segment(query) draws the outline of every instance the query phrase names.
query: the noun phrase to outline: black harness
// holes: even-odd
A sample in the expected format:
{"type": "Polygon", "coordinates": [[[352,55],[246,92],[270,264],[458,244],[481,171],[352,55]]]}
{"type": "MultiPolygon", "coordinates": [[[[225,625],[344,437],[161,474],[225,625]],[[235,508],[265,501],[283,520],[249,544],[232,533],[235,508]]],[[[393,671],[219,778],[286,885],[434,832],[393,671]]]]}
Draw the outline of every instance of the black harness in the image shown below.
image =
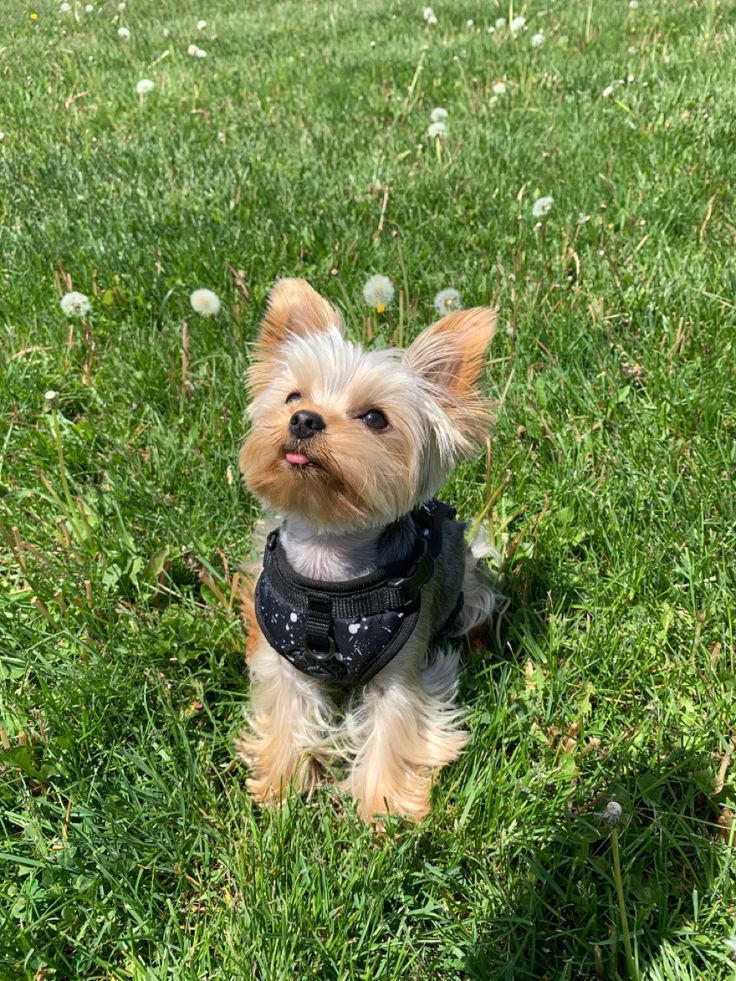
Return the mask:
{"type": "MultiPolygon", "coordinates": [[[[288,563],[278,529],[269,534],[264,555],[263,571],[256,584],[255,611],[259,626],[270,646],[301,671],[313,677],[344,685],[365,683],[386,666],[410,638],[419,620],[422,589],[434,574],[436,560],[442,548],[444,523],[455,519],[455,510],[441,501],[432,500],[411,513],[416,533],[413,551],[408,558],[352,580],[335,583],[310,579],[299,574],[288,563]]],[[[433,642],[444,635],[462,609],[463,594],[459,591],[454,607],[445,624],[434,635],[433,642]]]]}

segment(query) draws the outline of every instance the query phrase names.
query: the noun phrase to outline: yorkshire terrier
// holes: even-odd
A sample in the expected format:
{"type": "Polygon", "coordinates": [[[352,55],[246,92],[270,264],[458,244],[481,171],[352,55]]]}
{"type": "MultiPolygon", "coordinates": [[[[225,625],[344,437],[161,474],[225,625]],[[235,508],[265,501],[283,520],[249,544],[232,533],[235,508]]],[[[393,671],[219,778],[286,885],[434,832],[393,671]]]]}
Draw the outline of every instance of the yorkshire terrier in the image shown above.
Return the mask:
{"type": "Polygon", "coordinates": [[[267,536],[262,570],[244,598],[251,699],[248,729],[238,741],[238,751],[251,767],[249,789],[257,800],[280,799],[290,788],[311,793],[328,761],[344,763],[343,788],[354,798],[361,818],[372,822],[387,813],[418,819],[428,813],[431,784],[442,767],[458,758],[467,740],[462,711],[456,704],[459,646],[451,641],[488,621],[500,602],[481,568],[481,550],[467,545],[453,509],[433,498],[458,458],[471,455],[485,437],[490,409],[477,388],[496,321],[493,309],[475,308],[451,313],[424,331],[408,348],[367,351],[344,337],[342,316],[304,280],[282,278],[271,291],[249,371],[251,428],[240,454],[240,466],[248,489],[280,515],[280,525],[267,536]]]}

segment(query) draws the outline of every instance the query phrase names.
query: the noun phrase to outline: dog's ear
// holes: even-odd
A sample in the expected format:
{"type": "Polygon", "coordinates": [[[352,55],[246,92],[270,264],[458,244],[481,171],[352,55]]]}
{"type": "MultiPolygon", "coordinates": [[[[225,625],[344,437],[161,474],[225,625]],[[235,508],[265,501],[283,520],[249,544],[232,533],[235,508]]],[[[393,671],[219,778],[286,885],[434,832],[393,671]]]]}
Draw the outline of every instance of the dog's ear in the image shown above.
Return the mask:
{"type": "Polygon", "coordinates": [[[431,391],[438,399],[443,408],[458,427],[464,442],[481,432],[489,415],[489,405],[478,390],[478,383],[485,367],[487,350],[495,329],[496,311],[490,308],[472,308],[451,313],[425,330],[405,351],[405,360],[429,385],[431,391]]]}
{"type": "Polygon", "coordinates": [[[256,350],[257,359],[262,360],[273,358],[284,343],[293,335],[302,336],[327,330],[333,326],[342,331],[343,323],[340,313],[304,280],[292,278],[282,278],[272,287],[267,300],[267,309],[260,326],[256,350]]]}
{"type": "Polygon", "coordinates": [[[248,373],[251,390],[256,394],[267,385],[270,378],[268,363],[276,358],[280,349],[291,337],[308,335],[336,328],[342,332],[344,323],[339,312],[303,279],[282,278],[272,287],[267,300],[267,308],[262,320],[254,348],[251,366],[248,373]]]}

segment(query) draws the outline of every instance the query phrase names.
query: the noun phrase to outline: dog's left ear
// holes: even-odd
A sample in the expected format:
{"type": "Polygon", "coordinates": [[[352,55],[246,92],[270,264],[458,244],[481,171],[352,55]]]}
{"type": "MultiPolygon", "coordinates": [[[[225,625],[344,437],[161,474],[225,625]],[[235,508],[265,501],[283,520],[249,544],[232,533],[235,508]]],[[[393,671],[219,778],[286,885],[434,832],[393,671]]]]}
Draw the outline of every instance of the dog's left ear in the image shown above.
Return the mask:
{"type": "Polygon", "coordinates": [[[405,352],[405,359],[421,377],[428,382],[447,413],[458,426],[464,437],[471,438],[481,429],[488,416],[488,405],[477,388],[485,366],[488,348],[495,329],[496,311],[490,308],[471,308],[451,313],[424,331],[405,352]]]}
{"type": "Polygon", "coordinates": [[[249,376],[251,387],[255,394],[269,381],[270,373],[267,364],[278,357],[279,350],[290,338],[323,332],[333,328],[343,331],[343,321],[340,313],[305,280],[293,278],[282,278],[272,287],[267,300],[267,308],[262,320],[254,350],[249,376]]]}

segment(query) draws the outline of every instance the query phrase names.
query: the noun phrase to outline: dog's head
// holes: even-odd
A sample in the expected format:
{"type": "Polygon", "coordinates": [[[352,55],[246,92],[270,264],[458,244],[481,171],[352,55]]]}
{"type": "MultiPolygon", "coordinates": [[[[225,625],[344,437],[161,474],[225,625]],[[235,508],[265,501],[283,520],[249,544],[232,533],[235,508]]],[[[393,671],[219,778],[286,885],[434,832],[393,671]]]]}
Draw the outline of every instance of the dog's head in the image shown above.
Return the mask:
{"type": "Polygon", "coordinates": [[[459,456],[472,454],[489,421],[488,405],[476,389],[495,324],[495,312],[485,307],[453,312],[424,331],[406,350],[368,351],[344,338],[342,316],[304,280],[282,279],[271,290],[248,377],[253,398],[249,410],[252,427],[239,456],[246,485],[255,495],[285,515],[297,514],[319,527],[344,530],[386,525],[436,493],[459,456]]]}

